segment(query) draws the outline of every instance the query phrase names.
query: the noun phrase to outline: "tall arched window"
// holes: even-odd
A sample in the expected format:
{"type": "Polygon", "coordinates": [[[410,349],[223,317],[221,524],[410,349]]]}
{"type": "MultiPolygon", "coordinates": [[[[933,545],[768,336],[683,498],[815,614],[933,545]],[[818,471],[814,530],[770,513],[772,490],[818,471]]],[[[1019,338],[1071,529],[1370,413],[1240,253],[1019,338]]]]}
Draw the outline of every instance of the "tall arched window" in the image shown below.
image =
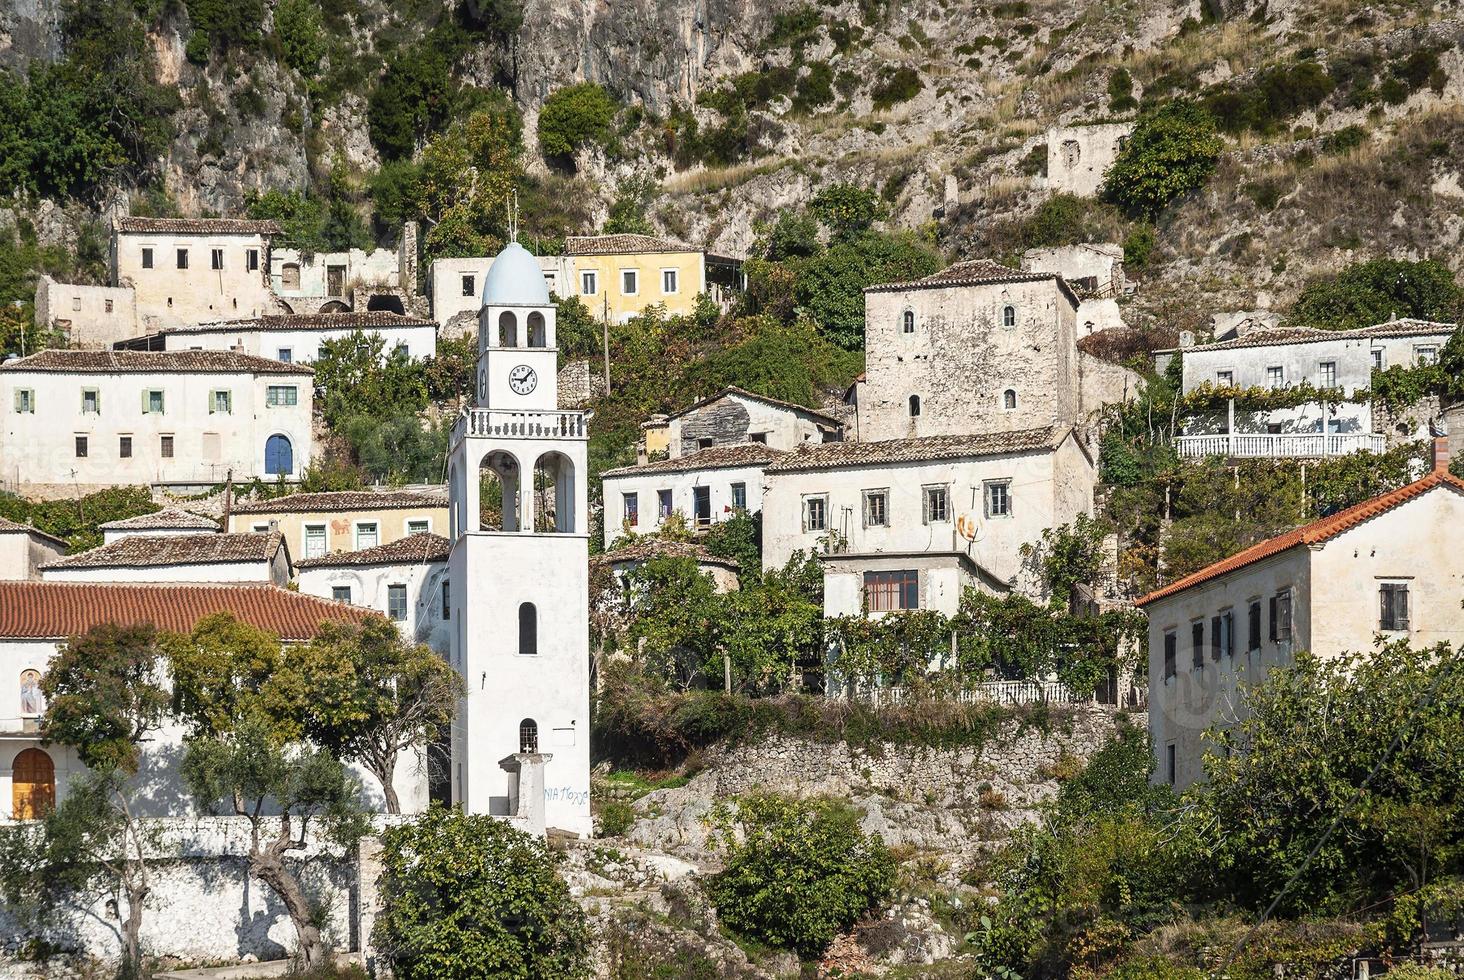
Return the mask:
{"type": "Polygon", "coordinates": [[[537,610],[533,603],[525,602],[519,606],[519,655],[537,655],[538,651],[537,638],[537,610]]]}
{"type": "Polygon", "coordinates": [[[499,346],[511,348],[518,346],[518,340],[517,321],[515,315],[510,311],[505,310],[500,314],[499,323],[499,346]]]}
{"type": "Polygon", "coordinates": [[[1016,326],[1017,318],[1015,307],[1011,305],[1005,305],[1002,310],[1002,325],[1009,328],[1016,326]]]}
{"type": "Polygon", "coordinates": [[[527,347],[542,348],[547,345],[546,322],[542,313],[535,311],[530,313],[527,319],[527,347]]]}
{"type": "Polygon", "coordinates": [[[539,752],[538,728],[537,722],[529,717],[520,721],[519,730],[519,752],[534,754],[539,752]]]}
{"type": "Polygon", "coordinates": [[[902,318],[903,333],[913,333],[915,329],[915,313],[911,310],[904,310],[902,318]]]}
{"type": "Polygon", "coordinates": [[[921,413],[921,401],[919,396],[911,394],[908,401],[909,407],[909,414],[911,418],[919,417],[921,413]]]}
{"type": "Polygon", "coordinates": [[[291,442],[287,436],[280,434],[270,435],[267,440],[265,450],[265,472],[269,475],[290,475],[293,471],[293,448],[291,442]]]}
{"type": "Polygon", "coordinates": [[[1003,408],[1007,410],[1014,410],[1017,406],[1017,397],[1016,392],[1012,389],[1006,389],[1003,394],[1003,408]]]}

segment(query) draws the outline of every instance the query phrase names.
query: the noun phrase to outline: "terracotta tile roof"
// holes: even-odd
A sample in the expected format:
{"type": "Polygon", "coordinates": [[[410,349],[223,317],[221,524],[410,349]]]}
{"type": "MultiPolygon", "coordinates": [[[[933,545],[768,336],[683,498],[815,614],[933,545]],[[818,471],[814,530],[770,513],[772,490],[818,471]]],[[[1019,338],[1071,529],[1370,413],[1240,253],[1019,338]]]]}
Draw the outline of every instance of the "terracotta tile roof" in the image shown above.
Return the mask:
{"type": "Polygon", "coordinates": [[[200,530],[217,531],[221,529],[219,523],[213,519],[174,507],[168,507],[155,512],[109,522],[99,525],[98,530],[200,530]]]}
{"type": "Polygon", "coordinates": [[[677,541],[656,537],[645,537],[590,558],[590,565],[615,564],[644,561],[654,557],[666,556],[675,557],[690,557],[702,564],[718,565],[735,572],[739,570],[739,565],[734,559],[713,555],[705,546],[692,542],[677,541]]]}
{"type": "Polygon", "coordinates": [[[359,330],[367,331],[392,328],[425,327],[437,328],[435,321],[403,315],[388,311],[363,311],[334,313],[271,315],[248,318],[213,321],[193,325],[164,329],[164,334],[196,334],[225,331],[334,330],[354,331],[359,330]]]}
{"type": "Polygon", "coordinates": [[[346,491],[299,493],[269,499],[236,502],[231,509],[234,514],[311,513],[369,510],[428,508],[446,508],[448,504],[446,488],[378,491],[346,491]]]}
{"type": "Polygon", "coordinates": [[[296,563],[296,568],[302,570],[323,567],[379,565],[390,564],[416,564],[445,561],[449,558],[452,545],[447,538],[432,533],[418,533],[376,547],[355,551],[340,552],[316,558],[302,560],[296,563]]]}
{"type": "Polygon", "coordinates": [[[202,617],[227,611],[250,625],[270,631],[288,641],[313,638],[322,621],[360,621],[372,615],[368,610],[304,595],[274,586],[259,584],[181,585],[0,581],[0,638],[58,639],[76,635],[102,623],[135,624],[150,623],[163,630],[187,633],[202,617]]]}
{"type": "Polygon", "coordinates": [[[58,537],[48,534],[32,526],[0,517],[0,534],[17,533],[24,533],[39,537],[66,547],[66,542],[58,537]]]}
{"type": "Polygon", "coordinates": [[[1263,541],[1152,592],[1137,600],[1135,605],[1141,607],[1299,546],[1323,543],[1371,519],[1411,501],[1438,487],[1448,487],[1464,493],[1464,481],[1444,470],[1436,469],[1417,481],[1316,521],[1263,541]]]}
{"type": "Polygon", "coordinates": [[[767,468],[768,472],[790,472],[838,467],[861,466],[967,458],[1050,449],[1059,443],[1067,430],[1054,426],[1041,428],[972,435],[938,436],[865,442],[804,444],[767,468]]]}
{"type": "Polygon", "coordinates": [[[663,417],[668,419],[681,417],[687,414],[729,395],[750,399],[773,406],[812,416],[834,427],[842,427],[840,421],[818,410],[794,403],[755,393],[737,386],[727,386],[716,393],[700,400],[682,409],[663,417]]]}
{"type": "Polygon", "coordinates": [[[270,561],[283,545],[281,535],[276,532],[129,536],[99,547],[54,560],[41,566],[43,570],[86,568],[129,568],[270,561]]]}
{"type": "Polygon", "coordinates": [[[1457,323],[1421,320],[1414,318],[1398,318],[1389,321],[1353,331],[1356,335],[1368,337],[1387,337],[1441,334],[1451,334],[1459,327],[1457,323]]]}
{"type": "Polygon", "coordinates": [[[681,472],[704,469],[720,469],[755,466],[764,466],[786,455],[786,451],[772,448],[761,443],[742,443],[711,447],[678,457],[604,471],[601,477],[681,472]]]}
{"type": "Polygon", "coordinates": [[[250,235],[278,235],[282,233],[280,226],[274,220],[262,220],[231,218],[164,218],[128,216],[117,219],[117,230],[127,233],[250,235]]]}
{"type": "MultiPolygon", "coordinates": [[[[1062,284],[1061,277],[1049,272],[1027,272],[1005,266],[987,259],[958,262],[940,271],[924,277],[912,280],[877,284],[866,287],[864,292],[895,292],[916,289],[999,283],[1034,282],[1055,279],[1062,284]]],[[[1071,292],[1064,282],[1063,287],[1071,292]]]]}
{"type": "Polygon", "coordinates": [[[703,249],[686,244],[642,234],[610,234],[591,236],[568,236],[565,241],[565,254],[570,255],[605,255],[656,252],[699,252],[703,249]]]}
{"type": "MultiPolygon", "coordinates": [[[[1284,346],[1319,342],[1356,340],[1363,339],[1451,334],[1458,324],[1410,319],[1399,319],[1367,327],[1348,330],[1328,330],[1306,327],[1284,327],[1255,331],[1238,338],[1180,349],[1181,353],[1238,349],[1268,346],[1284,346]]],[[[1155,353],[1170,353],[1172,350],[1155,353]]]]}
{"type": "Polygon", "coordinates": [[[293,375],[309,375],[313,373],[309,367],[231,351],[145,351],[123,350],[47,350],[22,358],[7,360],[0,367],[2,371],[105,374],[138,373],[239,373],[293,375]]]}

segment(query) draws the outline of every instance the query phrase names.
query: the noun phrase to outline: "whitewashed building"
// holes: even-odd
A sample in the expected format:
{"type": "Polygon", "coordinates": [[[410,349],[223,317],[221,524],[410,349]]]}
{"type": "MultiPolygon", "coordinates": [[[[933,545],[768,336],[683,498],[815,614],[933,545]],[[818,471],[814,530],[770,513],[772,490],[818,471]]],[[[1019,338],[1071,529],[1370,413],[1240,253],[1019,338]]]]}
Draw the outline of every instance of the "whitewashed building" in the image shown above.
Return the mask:
{"type": "MultiPolygon", "coordinates": [[[[1435,361],[1457,325],[1404,319],[1355,330],[1331,331],[1306,328],[1259,330],[1216,343],[1156,352],[1156,361],[1163,370],[1173,356],[1182,359],[1183,390],[1187,395],[1202,387],[1282,390],[1306,383],[1319,390],[1337,389],[1344,398],[1339,403],[1311,402],[1291,407],[1258,411],[1229,409],[1192,415],[1175,444],[1182,456],[1285,457],[1330,456],[1358,450],[1381,452],[1388,444],[1388,434],[1376,431],[1371,402],[1350,400],[1352,396],[1371,387],[1372,372],[1395,366],[1410,367],[1435,361]]],[[[1404,438],[1427,437],[1427,431],[1398,433],[1404,438]]]]}
{"type": "Polygon", "coordinates": [[[675,513],[693,530],[704,531],[736,513],[757,513],[763,506],[764,468],[784,456],[785,451],[761,443],[746,443],[708,447],[662,460],[602,472],[606,548],[611,548],[625,533],[646,534],[655,532],[675,513]]]}
{"type": "Polygon", "coordinates": [[[405,639],[426,644],[445,657],[451,655],[451,589],[447,563],[452,543],[440,534],[420,533],[369,549],[336,553],[298,561],[295,566],[300,593],[371,609],[397,624],[405,639]]]}
{"type": "Polygon", "coordinates": [[[421,360],[436,355],[437,326],[433,321],[389,312],[370,311],[309,314],[271,315],[248,319],[209,322],[172,328],[156,334],[132,338],[115,346],[126,349],[179,351],[196,350],[227,350],[291,363],[316,361],[323,343],[361,333],[380,336],[384,342],[383,357],[400,348],[414,359],[421,360]]]}
{"type": "Polygon", "coordinates": [[[212,519],[177,507],[168,507],[155,512],[104,523],[97,526],[103,533],[104,544],[110,544],[120,539],[132,536],[175,536],[193,534],[213,534],[221,531],[220,523],[212,519]]]}
{"type": "Polygon", "coordinates": [[[139,328],[149,331],[226,318],[252,318],[280,311],[270,287],[269,277],[271,240],[281,232],[276,222],[231,218],[160,218],[126,216],[115,219],[111,253],[111,285],[133,289],[139,328]]]}
{"type": "Polygon", "coordinates": [[[68,549],[65,541],[30,526],[0,517],[0,581],[34,580],[40,578],[40,566],[64,555],[68,549]]]}
{"type": "Polygon", "coordinates": [[[186,532],[167,535],[127,535],[98,547],[52,560],[41,566],[41,579],[50,582],[196,583],[213,582],[287,584],[291,577],[291,558],[281,535],[276,532],[235,534],[186,532]]]}
{"type": "Polygon", "coordinates": [[[0,363],[0,486],[28,496],[69,497],[116,485],[145,485],[197,491],[222,483],[231,473],[235,479],[296,480],[312,458],[312,373],[310,368],[228,351],[159,352],[50,350],[0,363]]]}
{"type": "Polygon", "coordinates": [[[1182,788],[1203,777],[1203,758],[1211,743],[1203,735],[1212,726],[1229,726],[1245,715],[1243,688],[1263,682],[1269,669],[1291,665],[1298,650],[1326,658],[1373,649],[1375,640],[1408,640],[1414,647],[1464,642],[1464,558],[1451,531],[1464,523],[1464,481],[1447,473],[1447,449],[1440,447],[1434,470],[1414,483],[1253,546],[1153,592],[1136,603],[1148,616],[1149,728],[1156,761],[1155,780],[1182,788]]]}
{"type": "Polygon", "coordinates": [[[472,812],[508,815],[527,802],[543,800],[545,824],[588,837],[592,832],[589,798],[588,502],[585,415],[558,409],[555,309],[536,258],[513,242],[495,258],[483,285],[476,398],[453,427],[449,450],[451,658],[465,680],[468,693],[452,738],[452,801],[472,812]],[[502,489],[497,514],[488,522],[481,489],[495,484],[502,489]]]}
{"type": "Polygon", "coordinates": [[[1124,254],[1122,246],[1111,243],[1081,243],[1073,245],[1029,249],[1022,254],[1021,269],[1025,272],[1045,272],[1061,276],[1079,297],[1079,304],[1076,315],[1077,336],[1081,338],[1104,330],[1125,328],[1117,298],[1128,290],[1124,267],[1124,254]]]}
{"type": "Polygon", "coordinates": [[[830,616],[922,608],[953,614],[966,586],[996,593],[1016,589],[1035,594],[1039,584],[1023,575],[1020,546],[1039,540],[1043,530],[1072,522],[1078,515],[1091,513],[1096,479],[1095,451],[1077,429],[1050,427],[1012,432],[805,446],[768,465],[763,502],[763,567],[780,567],[798,550],[821,555],[825,565],[825,613],[830,616]]]}

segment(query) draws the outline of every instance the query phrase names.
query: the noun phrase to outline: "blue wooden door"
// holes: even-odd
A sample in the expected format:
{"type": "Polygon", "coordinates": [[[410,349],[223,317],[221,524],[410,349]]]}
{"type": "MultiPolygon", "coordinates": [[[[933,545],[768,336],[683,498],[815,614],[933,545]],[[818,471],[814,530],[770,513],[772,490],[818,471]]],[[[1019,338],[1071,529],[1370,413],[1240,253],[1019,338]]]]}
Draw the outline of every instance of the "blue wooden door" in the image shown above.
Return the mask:
{"type": "Polygon", "coordinates": [[[290,475],[293,471],[293,447],[287,436],[277,434],[269,437],[266,444],[265,457],[265,470],[267,475],[290,475]]]}

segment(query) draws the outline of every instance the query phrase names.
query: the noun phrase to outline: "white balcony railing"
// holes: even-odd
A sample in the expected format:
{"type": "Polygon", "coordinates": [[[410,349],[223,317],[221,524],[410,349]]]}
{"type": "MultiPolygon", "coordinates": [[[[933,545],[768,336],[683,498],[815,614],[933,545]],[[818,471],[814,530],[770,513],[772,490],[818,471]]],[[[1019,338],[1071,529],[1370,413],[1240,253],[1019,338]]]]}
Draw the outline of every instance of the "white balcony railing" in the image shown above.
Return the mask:
{"type": "Polygon", "coordinates": [[[464,410],[454,425],[452,439],[453,443],[466,436],[504,438],[556,438],[585,439],[587,434],[584,414],[576,411],[508,411],[472,408],[464,410]]]}
{"type": "Polygon", "coordinates": [[[1238,458],[1303,458],[1337,456],[1359,451],[1382,452],[1386,448],[1383,434],[1367,433],[1329,434],[1315,433],[1258,434],[1236,433],[1180,436],[1174,440],[1179,456],[1189,458],[1219,456],[1238,458]]]}

